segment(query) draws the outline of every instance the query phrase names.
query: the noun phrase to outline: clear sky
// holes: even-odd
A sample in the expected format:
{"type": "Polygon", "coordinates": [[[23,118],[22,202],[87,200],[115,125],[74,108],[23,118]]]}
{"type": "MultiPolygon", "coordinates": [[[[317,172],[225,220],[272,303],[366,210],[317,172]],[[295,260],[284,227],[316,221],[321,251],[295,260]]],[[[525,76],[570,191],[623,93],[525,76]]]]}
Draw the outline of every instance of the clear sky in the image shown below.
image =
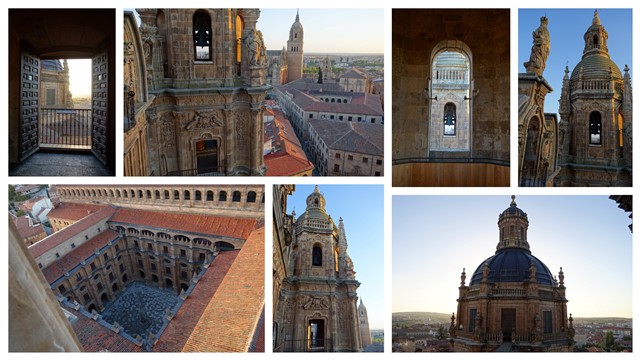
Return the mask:
{"type": "MultiPolygon", "coordinates": [[[[466,267],[467,285],[478,266],[495,253],[499,232],[497,224],[499,214],[511,204],[511,196],[393,196],[392,205],[392,312],[419,311],[451,313],[456,311],[461,271],[466,267]]],[[[532,254],[544,263],[556,277],[561,266],[564,270],[568,311],[576,317],[632,316],[632,235],[627,225],[632,224],[628,214],[617,207],[617,203],[606,196],[516,196],[517,206],[527,213],[529,221],[528,240],[532,254]]]]}
{"type": "MultiPolygon", "coordinates": [[[[545,16],[549,19],[548,28],[550,35],[551,49],[543,75],[554,91],[546,96],[544,112],[551,113],[558,113],[558,103],[561,93],[565,67],[569,66],[570,73],[581,59],[584,46],[584,34],[591,25],[595,9],[520,9],[518,21],[518,72],[526,72],[523,63],[529,60],[533,38],[532,33],[540,24],[540,17],[545,16]]],[[[601,22],[608,34],[607,46],[612,60],[617,64],[622,74],[625,64],[629,64],[631,76],[633,72],[632,55],[632,13],[630,9],[598,9],[601,22]]]]}
{"type": "Polygon", "coordinates": [[[92,79],[91,70],[91,59],[68,59],[70,82],[70,90],[73,97],[82,96],[90,96],[91,94],[92,79]]]}
{"type": "MultiPolygon", "coordinates": [[[[382,54],[384,50],[384,9],[307,9],[301,8],[299,11],[300,19],[304,32],[304,52],[335,53],[373,53],[382,54]]],[[[295,21],[297,9],[276,9],[260,8],[261,12],[257,26],[263,33],[265,44],[268,50],[280,50],[286,46],[291,26],[295,21]]]]}
{"type": "MultiPolygon", "coordinates": [[[[356,274],[356,278],[361,284],[357,291],[358,295],[367,309],[370,329],[382,329],[384,325],[384,307],[383,303],[384,293],[384,213],[383,185],[319,185],[319,189],[326,201],[325,209],[337,224],[340,217],[342,217],[348,242],[348,253],[352,260],[356,274]]],[[[303,185],[297,184],[294,194],[287,199],[287,214],[294,210],[297,218],[306,210],[306,199],[314,190],[315,185],[303,185]]]]}

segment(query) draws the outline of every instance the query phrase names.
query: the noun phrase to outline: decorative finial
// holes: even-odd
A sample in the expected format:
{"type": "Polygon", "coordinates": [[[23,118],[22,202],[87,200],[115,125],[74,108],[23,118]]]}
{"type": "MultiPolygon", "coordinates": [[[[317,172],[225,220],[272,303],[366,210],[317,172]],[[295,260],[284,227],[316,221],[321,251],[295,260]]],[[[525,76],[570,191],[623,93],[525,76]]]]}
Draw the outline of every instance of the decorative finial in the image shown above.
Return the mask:
{"type": "Polygon", "coordinates": [[[597,8],[594,12],[594,17],[592,21],[592,24],[595,25],[599,25],[601,24],[598,13],[598,12],[597,8]]]}
{"type": "Polygon", "coordinates": [[[465,286],[466,280],[466,275],[465,268],[463,268],[463,272],[461,274],[461,286],[465,286]]]}
{"type": "Polygon", "coordinates": [[[560,269],[558,276],[559,280],[559,285],[562,286],[564,285],[564,274],[561,266],[560,269]]]}
{"type": "Polygon", "coordinates": [[[316,185],[315,184],[314,193],[319,193],[319,187],[320,186],[316,185]]]}
{"type": "Polygon", "coordinates": [[[515,195],[512,195],[511,198],[512,200],[510,205],[513,206],[517,206],[516,202],[515,201],[515,195]]]}

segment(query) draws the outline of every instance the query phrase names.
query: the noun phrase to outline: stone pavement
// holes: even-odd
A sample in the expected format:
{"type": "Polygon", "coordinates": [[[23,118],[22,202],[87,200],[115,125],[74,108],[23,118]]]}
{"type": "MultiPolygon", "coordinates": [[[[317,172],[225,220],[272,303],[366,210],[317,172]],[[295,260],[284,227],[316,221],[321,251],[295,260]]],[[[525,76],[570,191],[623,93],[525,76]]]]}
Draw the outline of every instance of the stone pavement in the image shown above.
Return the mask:
{"type": "Polygon", "coordinates": [[[122,292],[117,297],[113,302],[106,303],[105,309],[101,314],[104,320],[112,324],[116,321],[120,324],[126,333],[135,338],[138,335],[146,339],[151,331],[155,337],[163,324],[167,308],[172,309],[178,301],[179,297],[172,289],[161,289],[138,282],[133,282],[122,292]]]}
{"type": "Polygon", "coordinates": [[[9,176],[112,176],[115,175],[91,154],[51,153],[37,152],[20,164],[11,164],[9,171],[9,176]]]}

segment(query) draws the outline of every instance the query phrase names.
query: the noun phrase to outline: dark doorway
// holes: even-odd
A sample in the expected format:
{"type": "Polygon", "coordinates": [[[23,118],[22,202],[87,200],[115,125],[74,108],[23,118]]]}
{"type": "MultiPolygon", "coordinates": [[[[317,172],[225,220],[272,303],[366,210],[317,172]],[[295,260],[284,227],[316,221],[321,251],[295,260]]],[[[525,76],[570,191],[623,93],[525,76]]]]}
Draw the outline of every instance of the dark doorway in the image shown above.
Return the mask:
{"type": "Polygon", "coordinates": [[[503,342],[509,342],[513,341],[512,337],[512,333],[515,333],[516,325],[516,309],[502,309],[501,314],[501,324],[503,335],[503,342]]]}
{"type": "Polygon", "coordinates": [[[171,279],[165,279],[165,284],[166,288],[173,288],[173,283],[171,279]]]}
{"type": "Polygon", "coordinates": [[[198,174],[214,173],[219,172],[218,163],[218,151],[217,147],[218,145],[216,140],[199,140],[196,144],[197,170],[198,174]]]}
{"type": "Polygon", "coordinates": [[[323,319],[314,319],[309,321],[308,328],[307,338],[308,346],[308,351],[323,351],[325,344],[325,323],[323,319]]]}

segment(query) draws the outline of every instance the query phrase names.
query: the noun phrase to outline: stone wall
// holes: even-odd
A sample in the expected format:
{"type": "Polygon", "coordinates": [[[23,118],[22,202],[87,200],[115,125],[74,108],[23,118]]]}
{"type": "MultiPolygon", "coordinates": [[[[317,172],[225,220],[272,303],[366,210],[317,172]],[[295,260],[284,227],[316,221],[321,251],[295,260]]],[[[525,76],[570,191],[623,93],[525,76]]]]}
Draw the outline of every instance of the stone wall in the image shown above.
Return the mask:
{"type": "Polygon", "coordinates": [[[440,9],[420,10],[396,10],[392,14],[392,69],[392,93],[393,137],[392,154],[394,160],[426,156],[429,148],[429,121],[430,116],[429,86],[431,57],[437,44],[445,40],[458,40],[467,45],[471,54],[471,125],[472,131],[469,157],[509,161],[510,107],[510,24],[509,9],[471,10],[467,9],[451,10],[440,9]]]}

